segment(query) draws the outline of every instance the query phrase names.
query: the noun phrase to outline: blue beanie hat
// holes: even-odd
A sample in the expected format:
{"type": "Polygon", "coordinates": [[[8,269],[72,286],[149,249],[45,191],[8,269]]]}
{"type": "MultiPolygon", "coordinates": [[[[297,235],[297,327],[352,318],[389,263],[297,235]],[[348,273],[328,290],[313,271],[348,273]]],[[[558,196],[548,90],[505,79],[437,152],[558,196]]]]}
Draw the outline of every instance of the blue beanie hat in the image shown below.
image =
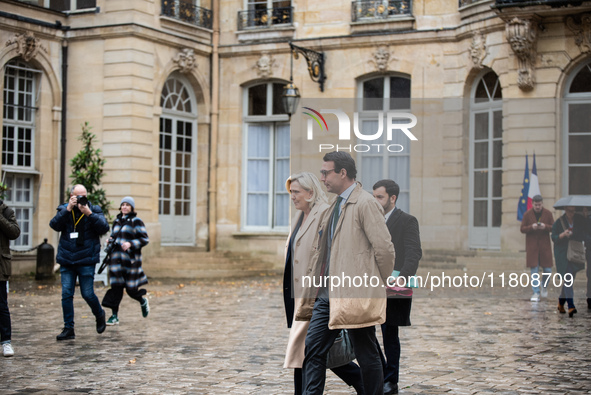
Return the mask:
{"type": "Polygon", "coordinates": [[[127,196],[122,199],[120,207],[123,203],[127,203],[131,206],[134,211],[135,209],[135,204],[134,200],[131,196],[127,196]]]}

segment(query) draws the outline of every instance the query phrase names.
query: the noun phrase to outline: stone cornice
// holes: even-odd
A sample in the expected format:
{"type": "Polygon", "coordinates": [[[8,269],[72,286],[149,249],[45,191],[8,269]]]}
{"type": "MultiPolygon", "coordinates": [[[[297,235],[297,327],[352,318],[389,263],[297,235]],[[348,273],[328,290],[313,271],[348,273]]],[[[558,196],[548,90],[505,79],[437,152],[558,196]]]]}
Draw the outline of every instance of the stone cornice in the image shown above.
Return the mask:
{"type": "Polygon", "coordinates": [[[128,37],[133,36],[145,39],[151,41],[162,42],[163,44],[175,47],[188,47],[194,50],[195,54],[206,56],[210,55],[212,51],[212,47],[210,43],[206,43],[190,38],[167,32],[157,29],[133,23],[126,24],[110,25],[79,28],[69,30],[66,35],[67,39],[72,42],[101,39],[102,40],[123,37],[128,37]]]}
{"type": "MultiPolygon", "coordinates": [[[[456,28],[398,32],[380,32],[380,34],[356,35],[349,35],[293,40],[294,44],[318,51],[327,51],[331,50],[338,51],[368,46],[372,47],[385,42],[392,46],[411,43],[417,45],[435,43],[440,44],[446,42],[453,43],[472,38],[475,29],[469,29],[467,25],[461,25],[456,28]]],[[[289,53],[289,46],[283,42],[264,43],[239,43],[227,45],[220,45],[219,49],[220,57],[241,56],[255,54],[259,55],[261,51],[267,51],[274,54],[283,53],[289,53]]],[[[505,24],[498,18],[494,17],[495,25],[483,27],[477,31],[487,34],[494,32],[501,32],[505,30],[505,24]]]]}

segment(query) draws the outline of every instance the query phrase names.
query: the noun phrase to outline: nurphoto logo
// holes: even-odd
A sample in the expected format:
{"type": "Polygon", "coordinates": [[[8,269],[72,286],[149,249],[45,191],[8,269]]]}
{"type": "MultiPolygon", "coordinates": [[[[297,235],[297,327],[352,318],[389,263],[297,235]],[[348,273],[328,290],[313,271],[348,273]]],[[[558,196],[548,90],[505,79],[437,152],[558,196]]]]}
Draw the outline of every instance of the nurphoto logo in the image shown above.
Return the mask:
{"type": "Polygon", "coordinates": [[[404,147],[400,144],[390,144],[378,143],[383,140],[384,129],[386,133],[385,136],[388,142],[392,142],[394,133],[402,132],[412,141],[418,140],[414,134],[409,130],[417,125],[417,118],[412,113],[391,111],[386,113],[382,112],[373,113],[369,116],[363,113],[361,117],[358,112],[353,112],[353,128],[351,128],[351,121],[349,116],[345,111],[338,109],[324,109],[316,110],[310,107],[303,107],[303,114],[307,116],[307,140],[314,140],[314,133],[315,123],[320,128],[320,132],[330,132],[327,121],[323,114],[333,114],[338,122],[338,140],[344,142],[351,141],[352,136],[351,129],[353,129],[354,136],[360,140],[369,142],[374,141],[374,143],[369,144],[333,144],[323,143],[319,144],[319,152],[336,150],[352,152],[365,152],[374,151],[381,152],[386,151],[394,153],[403,151],[404,147]],[[359,126],[360,119],[373,121],[377,121],[377,131],[368,134],[366,129],[364,134],[359,126]]]}

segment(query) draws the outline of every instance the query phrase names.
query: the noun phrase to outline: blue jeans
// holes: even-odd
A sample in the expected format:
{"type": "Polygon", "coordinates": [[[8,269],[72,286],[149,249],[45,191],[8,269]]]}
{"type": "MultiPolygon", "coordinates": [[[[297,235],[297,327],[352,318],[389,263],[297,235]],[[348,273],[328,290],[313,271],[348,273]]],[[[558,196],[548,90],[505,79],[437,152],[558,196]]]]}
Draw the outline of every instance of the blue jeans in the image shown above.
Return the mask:
{"type": "MultiPolygon", "coordinates": [[[[539,270],[540,266],[536,266],[531,268],[531,278],[532,288],[533,292],[539,294],[540,292],[540,287],[538,286],[534,286],[534,274],[539,274],[539,270]]],[[[538,279],[538,283],[542,285],[543,289],[547,287],[543,285],[545,284],[550,284],[551,280],[550,276],[547,276],[539,275],[538,279]]],[[[551,275],[552,271],[552,267],[542,267],[543,274],[544,273],[548,273],[551,275]]]]}
{"type": "Polygon", "coordinates": [[[571,274],[573,283],[569,286],[566,285],[566,281],[565,283],[563,279],[563,284],[559,298],[559,302],[564,305],[564,299],[567,303],[569,308],[574,308],[574,291],[573,287],[577,271],[572,263],[568,262],[567,267],[566,274],[571,274]]]}
{"type": "Polygon", "coordinates": [[[97,297],[94,292],[94,278],[95,266],[66,266],[62,265],[60,269],[62,288],[62,308],[65,328],[74,328],[74,309],[73,300],[75,291],[76,279],[78,278],[81,294],[83,298],[91,308],[92,312],[95,317],[100,317],[104,312],[97,297]]]}

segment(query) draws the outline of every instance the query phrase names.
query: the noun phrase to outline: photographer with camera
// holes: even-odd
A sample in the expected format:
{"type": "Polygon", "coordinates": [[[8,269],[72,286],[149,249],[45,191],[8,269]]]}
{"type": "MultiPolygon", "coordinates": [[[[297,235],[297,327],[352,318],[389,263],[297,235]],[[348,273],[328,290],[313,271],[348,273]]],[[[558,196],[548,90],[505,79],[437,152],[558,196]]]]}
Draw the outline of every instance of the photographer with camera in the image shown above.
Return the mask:
{"type": "Polygon", "coordinates": [[[148,283],[147,278],[142,268],[142,260],[141,249],[149,243],[148,235],[144,224],[135,211],[135,203],[132,197],[128,196],[121,199],[120,212],[114,222],[108,246],[105,250],[108,254],[109,272],[111,287],[104,296],[102,306],[112,309],[112,315],[105,325],[119,325],[118,311],[125,290],[130,297],[140,303],[142,314],[144,318],[148,316],[149,310],[148,300],[145,296],[147,292],[139,287],[148,283]]]}
{"type": "Polygon", "coordinates": [[[68,203],[58,206],[56,215],[50,222],[50,227],[56,231],[61,232],[56,260],[60,267],[62,290],[62,307],[64,323],[63,331],[57,336],[57,340],[75,339],[73,299],[77,277],[79,283],[82,296],[90,307],[96,319],[96,329],[99,334],[104,332],[106,327],[105,314],[94,291],[94,280],[95,266],[100,260],[100,236],[109,231],[109,226],[100,207],[88,202],[86,188],[79,184],[72,188],[68,203]]]}

